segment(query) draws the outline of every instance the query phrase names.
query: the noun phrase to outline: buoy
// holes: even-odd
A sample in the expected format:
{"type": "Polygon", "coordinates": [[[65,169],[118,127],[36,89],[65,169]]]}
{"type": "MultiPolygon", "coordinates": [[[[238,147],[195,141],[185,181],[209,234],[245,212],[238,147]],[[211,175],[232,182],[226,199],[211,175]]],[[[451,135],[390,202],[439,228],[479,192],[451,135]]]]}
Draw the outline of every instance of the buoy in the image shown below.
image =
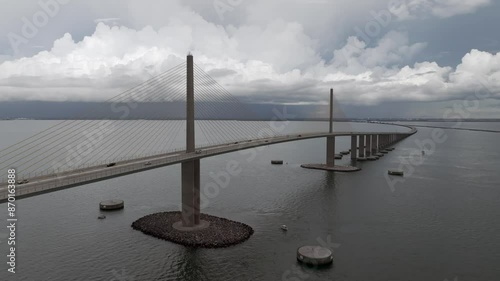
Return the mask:
{"type": "Polygon", "coordinates": [[[103,210],[114,210],[123,209],[124,207],[124,201],[122,200],[106,200],[108,201],[104,201],[100,202],[100,209],[103,210]]]}
{"type": "Polygon", "coordinates": [[[311,265],[324,265],[329,264],[333,262],[333,254],[331,250],[327,248],[319,246],[303,246],[297,249],[297,260],[303,263],[311,265]]]}

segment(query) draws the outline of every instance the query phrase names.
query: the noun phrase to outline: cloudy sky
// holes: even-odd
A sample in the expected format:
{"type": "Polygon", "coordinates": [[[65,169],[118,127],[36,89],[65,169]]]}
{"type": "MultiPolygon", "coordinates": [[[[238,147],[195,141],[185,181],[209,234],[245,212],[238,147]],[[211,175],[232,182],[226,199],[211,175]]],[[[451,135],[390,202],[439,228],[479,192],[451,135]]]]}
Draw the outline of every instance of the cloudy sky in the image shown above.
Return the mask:
{"type": "Polygon", "coordinates": [[[329,88],[334,87],[337,101],[353,112],[389,117],[442,117],[448,111],[467,106],[468,116],[447,115],[454,117],[500,118],[500,1],[492,0],[212,0],[33,0],[21,1],[1,0],[0,22],[0,101],[102,101],[183,61],[188,51],[193,53],[197,64],[209,73],[235,95],[256,103],[302,105],[319,105],[327,102],[329,88]]]}

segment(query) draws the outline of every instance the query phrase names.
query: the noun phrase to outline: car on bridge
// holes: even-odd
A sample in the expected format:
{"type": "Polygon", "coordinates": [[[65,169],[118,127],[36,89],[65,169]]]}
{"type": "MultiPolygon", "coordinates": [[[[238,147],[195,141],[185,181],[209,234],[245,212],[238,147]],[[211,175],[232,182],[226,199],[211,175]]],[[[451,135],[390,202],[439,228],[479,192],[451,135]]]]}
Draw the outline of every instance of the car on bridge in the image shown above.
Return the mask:
{"type": "Polygon", "coordinates": [[[26,180],[18,180],[17,183],[19,185],[29,183],[29,180],[25,179],[26,180]]]}
{"type": "Polygon", "coordinates": [[[105,167],[112,167],[116,165],[116,163],[113,162],[113,163],[106,164],[108,165],[105,167]]]}
{"type": "Polygon", "coordinates": [[[148,166],[149,166],[153,163],[150,162],[147,162],[143,165],[148,166]]]}
{"type": "Polygon", "coordinates": [[[196,149],[195,154],[201,154],[202,152],[202,150],[197,150],[196,149]]]}

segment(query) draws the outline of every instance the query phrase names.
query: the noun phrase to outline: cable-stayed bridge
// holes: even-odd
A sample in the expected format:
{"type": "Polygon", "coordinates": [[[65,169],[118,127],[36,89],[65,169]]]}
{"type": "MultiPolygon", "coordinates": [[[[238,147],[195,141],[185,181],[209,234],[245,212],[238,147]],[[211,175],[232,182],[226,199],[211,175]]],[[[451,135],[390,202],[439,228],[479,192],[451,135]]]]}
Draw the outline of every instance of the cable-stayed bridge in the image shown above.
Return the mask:
{"type": "MultiPolygon", "coordinates": [[[[209,75],[193,62],[193,57],[189,54],[187,61],[147,81],[108,100],[105,106],[94,108],[84,113],[74,120],[63,121],[33,136],[0,151],[0,171],[16,169],[16,197],[21,198],[104,180],[180,163],[182,167],[182,221],[184,227],[195,227],[200,223],[200,159],[244,149],[306,139],[327,138],[326,167],[335,168],[335,137],[351,136],[351,158],[366,157],[416,132],[413,127],[404,132],[393,132],[333,131],[333,90],[330,94],[330,128],[324,131],[284,134],[268,121],[237,121],[243,119],[255,120],[260,119],[220,85],[209,75]],[[139,112],[144,113],[144,108],[152,109],[144,120],[133,120],[140,118],[139,112]],[[225,115],[227,120],[216,120],[225,115]]],[[[0,184],[0,202],[6,202],[9,196],[9,182],[5,177],[0,184]]]]}

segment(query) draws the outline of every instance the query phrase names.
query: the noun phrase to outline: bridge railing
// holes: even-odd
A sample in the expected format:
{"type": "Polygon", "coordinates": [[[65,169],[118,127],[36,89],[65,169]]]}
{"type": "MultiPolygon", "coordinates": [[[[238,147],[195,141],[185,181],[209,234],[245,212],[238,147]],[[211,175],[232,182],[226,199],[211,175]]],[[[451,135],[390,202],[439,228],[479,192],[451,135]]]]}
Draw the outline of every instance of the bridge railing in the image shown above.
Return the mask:
{"type": "MultiPolygon", "coordinates": [[[[176,163],[182,162],[186,160],[199,157],[199,154],[189,153],[182,153],[175,155],[156,155],[149,157],[134,159],[135,163],[125,163],[121,166],[111,167],[107,169],[103,169],[98,171],[93,170],[83,171],[80,173],[72,173],[54,174],[54,177],[48,177],[38,182],[31,183],[16,189],[16,194],[21,196],[26,194],[42,192],[64,187],[69,187],[73,185],[79,185],[83,183],[89,183],[96,180],[103,179],[135,172],[176,163]],[[152,163],[147,168],[143,163],[147,160],[152,163]]],[[[248,140],[242,142],[235,148],[234,143],[227,144],[210,149],[210,147],[201,148],[203,155],[215,155],[237,150],[241,149],[245,149],[256,146],[256,142],[260,145],[267,145],[263,141],[268,140],[269,142],[300,138],[298,134],[288,134],[286,135],[274,136],[270,138],[253,139],[250,143],[248,140]]],[[[301,137],[307,138],[326,135],[329,133],[319,132],[317,133],[310,133],[302,134],[301,137]]],[[[416,130],[412,128],[411,132],[401,133],[392,133],[400,135],[412,135],[416,130]]],[[[0,200],[6,198],[7,194],[7,190],[3,190],[0,194],[0,200]]],[[[383,134],[391,134],[389,133],[380,133],[383,134]]],[[[344,133],[349,135],[349,132],[344,133]]]]}

